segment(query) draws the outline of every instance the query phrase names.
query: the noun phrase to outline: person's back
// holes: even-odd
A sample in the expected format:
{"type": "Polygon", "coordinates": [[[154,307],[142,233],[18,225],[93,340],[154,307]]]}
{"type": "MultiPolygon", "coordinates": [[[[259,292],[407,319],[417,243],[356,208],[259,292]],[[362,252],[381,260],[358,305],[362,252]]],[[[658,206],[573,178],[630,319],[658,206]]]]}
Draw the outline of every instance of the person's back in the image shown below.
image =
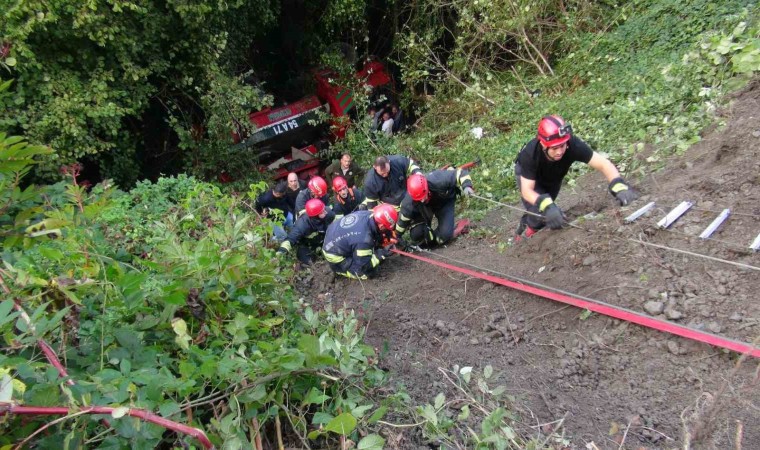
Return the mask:
{"type": "Polygon", "coordinates": [[[398,214],[392,205],[378,205],[373,211],[357,211],[335,221],[328,228],[322,250],[325,257],[334,273],[351,278],[367,279],[373,276],[381,262],[391,254],[389,249],[383,248],[383,236],[390,237],[398,219],[398,214]]]}
{"type": "Polygon", "coordinates": [[[427,184],[430,194],[430,202],[434,203],[440,200],[447,200],[455,197],[462,192],[460,191],[467,187],[472,187],[472,182],[468,171],[461,169],[446,169],[444,170],[436,170],[426,175],[427,184]]]}
{"type": "Polygon", "coordinates": [[[357,211],[334,221],[327,229],[322,249],[323,253],[331,268],[335,273],[352,278],[363,278],[372,266],[372,257],[379,234],[372,218],[372,211],[357,211]]]}

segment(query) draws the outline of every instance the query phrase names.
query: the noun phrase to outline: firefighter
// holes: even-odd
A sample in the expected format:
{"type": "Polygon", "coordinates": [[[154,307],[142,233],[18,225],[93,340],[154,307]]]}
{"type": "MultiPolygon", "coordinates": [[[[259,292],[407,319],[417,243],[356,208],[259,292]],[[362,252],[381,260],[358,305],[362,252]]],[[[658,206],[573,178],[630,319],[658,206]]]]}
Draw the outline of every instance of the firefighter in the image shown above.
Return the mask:
{"type": "Polygon", "coordinates": [[[295,206],[295,214],[296,218],[300,217],[305,211],[305,205],[309,199],[318,198],[326,205],[329,203],[329,198],[327,185],[324,179],[318,176],[313,176],[307,184],[307,188],[299,193],[296,199],[295,206]]]}
{"type": "Polygon", "coordinates": [[[636,200],[638,196],[621,176],[614,164],[590,148],[588,144],[572,134],[572,128],[560,116],[550,115],[542,118],[538,124],[537,137],[528,142],[518,154],[515,165],[515,177],[525,209],[532,214],[524,214],[516,231],[516,240],[522,236],[529,237],[546,225],[551,229],[559,229],[563,227],[564,217],[562,211],[554,202],[561,188],[561,184],[571,165],[577,161],[585,163],[604,175],[609,183],[608,189],[622,207],[636,200]]]}
{"type": "Polygon", "coordinates": [[[361,190],[355,187],[351,188],[343,177],[337,176],[332,181],[333,190],[335,193],[333,207],[333,211],[338,219],[348,214],[358,210],[366,210],[366,205],[363,204],[365,197],[361,190]]]}
{"type": "Polygon", "coordinates": [[[347,215],[340,219],[335,221],[328,227],[323,246],[323,253],[332,271],[336,274],[355,279],[367,279],[375,276],[378,267],[391,253],[390,248],[382,246],[388,243],[398,219],[398,213],[392,205],[383,204],[376,207],[371,211],[358,211],[347,215]]]}
{"type": "Polygon", "coordinates": [[[278,255],[288,254],[295,245],[297,259],[301,262],[308,265],[312,263],[323,242],[325,234],[329,224],[334,220],[335,215],[320,199],[311,199],[306,202],[305,210],[305,214],[299,217],[287,237],[282,243],[277,251],[278,255]]]}
{"type": "Polygon", "coordinates": [[[409,230],[409,243],[416,245],[428,246],[445,244],[462,231],[455,232],[455,202],[458,195],[463,194],[470,197],[474,192],[470,176],[467,170],[453,169],[437,170],[426,175],[418,174],[411,175],[407,181],[407,194],[401,204],[399,219],[396,229],[399,236],[409,230]],[[437,226],[435,230],[431,228],[433,217],[437,218],[437,226]]]}
{"type": "Polygon", "coordinates": [[[406,183],[407,177],[413,174],[422,172],[412,159],[398,155],[392,156],[381,156],[376,159],[373,165],[373,170],[370,170],[365,177],[364,184],[365,203],[370,210],[379,203],[387,203],[398,207],[406,194],[406,183]]]}
{"type": "Polygon", "coordinates": [[[333,184],[334,179],[339,176],[345,179],[346,182],[349,187],[355,188],[365,175],[365,170],[358,166],[353,160],[350,154],[346,153],[341,155],[340,160],[334,160],[325,170],[325,177],[328,184],[333,184]]]}

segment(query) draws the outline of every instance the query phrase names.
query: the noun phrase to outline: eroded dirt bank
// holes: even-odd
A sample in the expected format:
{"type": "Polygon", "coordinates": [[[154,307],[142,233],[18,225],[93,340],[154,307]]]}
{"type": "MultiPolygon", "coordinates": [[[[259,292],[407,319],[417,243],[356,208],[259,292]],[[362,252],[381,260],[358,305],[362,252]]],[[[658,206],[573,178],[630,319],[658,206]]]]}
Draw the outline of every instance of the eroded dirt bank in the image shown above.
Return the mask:
{"type": "MultiPolygon", "coordinates": [[[[386,262],[380,278],[363,283],[334,278],[324,265],[315,266],[310,287],[312,295],[361,309],[369,322],[367,340],[382,352],[381,365],[420,403],[431,402],[438,392],[453,393],[437,368],[492,365],[497,378],[516,399],[515,407],[525,427],[564,418],[565,433],[576,449],[592,441],[600,448],[618,448],[625,433],[624,448],[676,448],[683,445],[685,429],[698,436],[694,448],[735,448],[737,420],[743,425],[742,448],[760,448],[760,389],[757,360],[749,359],[737,368],[737,356],[709,346],[616,320],[517,292],[396,255],[386,262]]],[[[565,187],[557,202],[573,217],[595,212],[595,217],[578,222],[585,230],[544,231],[516,245],[507,246],[519,214],[505,208],[494,210],[469,234],[428,256],[438,259],[448,258],[519,277],[749,343],[760,337],[760,272],[692,256],[649,247],[626,240],[636,239],[759,267],[760,255],[746,249],[760,230],[760,82],[756,81],[736,96],[721,115],[727,126],[714,130],[682,156],[668,160],[664,169],[632,181],[644,195],[632,206],[620,211],[606,192],[606,183],[596,173],[583,177],[574,188],[565,187]],[[681,200],[695,201],[695,207],[669,231],[656,230],[656,221],[681,200]],[[724,207],[734,213],[709,242],[696,237],[724,207]],[[659,207],[634,224],[624,224],[623,218],[651,200],[659,207]]],[[[387,443],[408,449],[414,438],[387,443]]]]}

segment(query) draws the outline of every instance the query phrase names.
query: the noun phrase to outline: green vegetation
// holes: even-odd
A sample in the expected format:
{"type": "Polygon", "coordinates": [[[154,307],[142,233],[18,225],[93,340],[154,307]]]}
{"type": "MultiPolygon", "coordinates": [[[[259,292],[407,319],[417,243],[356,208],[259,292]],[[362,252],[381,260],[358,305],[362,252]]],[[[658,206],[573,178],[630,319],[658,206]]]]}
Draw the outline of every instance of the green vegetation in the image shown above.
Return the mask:
{"type": "MultiPolygon", "coordinates": [[[[264,1],[137,3],[95,1],[1,2],[4,20],[0,28],[0,234],[2,241],[0,324],[4,349],[0,357],[0,402],[37,406],[68,406],[71,415],[34,438],[39,448],[170,448],[199,442],[119,413],[108,418],[114,431],[107,431],[98,417],[74,413],[87,405],[141,408],[204,430],[218,447],[251,448],[258,432],[274,445],[278,435],[297,445],[334,448],[350,439],[361,449],[382,448],[391,422],[417,423],[429,442],[473,448],[540,448],[563,441],[521,436],[519,424],[488,366],[477,377],[470,366],[441,374],[469,400],[456,409],[443,395],[418,408],[403,392],[389,395],[374,350],[363,344],[363,320],[352,311],[313,303],[293,291],[294,273],[275,259],[269,244],[273,222],[255,215],[249,206],[264,183],[238,182],[236,195],[187,175],[139,183],[127,193],[108,180],[89,189],[81,184],[79,158],[94,157],[105,174],[127,187],[135,183],[146,141],[134,125],[158,103],[163,102],[186,168],[205,176],[244,162],[224,153],[231,121],[272,100],[242,80],[240,68],[254,64],[241,48],[276,24],[280,5],[264,1]],[[73,384],[66,384],[39,351],[39,339],[47,341],[63,360],[73,384]],[[28,184],[35,163],[37,179],[55,176],[64,180],[47,186],[28,184]]],[[[420,123],[414,133],[370,144],[358,126],[333,151],[350,150],[363,164],[379,153],[410,153],[429,168],[482,158],[474,177],[478,191],[502,200],[513,195],[512,162],[521,145],[533,136],[536,119],[549,112],[561,113],[592,146],[608,154],[632,176],[648,169],[636,155],[647,143],[655,148],[645,161],[652,164],[695,143],[724,94],[740,86],[760,70],[760,29],[757,6],[751,1],[641,0],[625,2],[544,2],[454,2],[441,9],[435,0],[424,0],[398,11],[396,57],[408,85],[403,106],[416,109],[420,123]],[[477,125],[486,131],[481,140],[469,133],[477,125]]],[[[311,44],[323,49],[331,38],[363,39],[356,27],[367,23],[364,1],[328,1],[325,20],[309,29],[323,38],[311,44]]],[[[19,442],[51,420],[48,416],[11,417],[0,423],[0,447],[19,442]]]]}
{"type": "MultiPolygon", "coordinates": [[[[217,444],[239,449],[254,434],[254,420],[269,430],[282,417],[296,434],[325,441],[340,435],[352,435],[357,424],[365,424],[376,407],[366,396],[367,390],[383,380],[385,374],[374,367],[374,351],[362,343],[363,329],[353,311],[314,308],[296,297],[289,287],[291,272],[279,269],[266,242],[272,224],[246,213],[245,200],[223,195],[216,187],[183,177],[142,184],[128,194],[102,185],[88,193],[76,183],[77,167],[68,167],[69,183],[20,192],[14,173],[28,170],[28,159],[47,150],[2,136],[5,217],[2,226],[4,244],[2,276],[5,299],[0,303],[2,331],[8,353],[0,356],[5,381],[15,380],[12,391],[4,388],[2,401],[14,401],[28,405],[79,408],[89,405],[127,406],[156,411],[166,418],[204,426],[217,444]],[[42,337],[57,349],[76,385],[62,385],[57,372],[37,356],[37,342],[42,337]],[[14,301],[28,313],[29,321],[14,310],[14,301]]],[[[116,434],[103,433],[98,422],[82,416],[71,418],[59,435],[54,433],[38,440],[40,445],[54,448],[65,438],[66,448],[85,446],[155,448],[163,439],[164,429],[127,418],[112,421],[116,434]]],[[[32,433],[42,423],[32,419],[21,426],[5,428],[0,444],[9,444],[32,433]]]]}

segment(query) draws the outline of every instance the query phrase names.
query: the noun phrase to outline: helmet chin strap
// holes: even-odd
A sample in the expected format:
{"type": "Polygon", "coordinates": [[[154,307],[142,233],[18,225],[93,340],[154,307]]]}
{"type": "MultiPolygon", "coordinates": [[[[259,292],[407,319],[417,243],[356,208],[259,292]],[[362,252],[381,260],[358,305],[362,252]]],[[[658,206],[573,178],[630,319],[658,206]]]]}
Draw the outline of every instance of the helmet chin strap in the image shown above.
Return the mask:
{"type": "Polygon", "coordinates": [[[557,162],[549,156],[548,149],[549,148],[545,147],[542,143],[538,144],[540,145],[545,156],[547,160],[551,163],[557,162]]]}

